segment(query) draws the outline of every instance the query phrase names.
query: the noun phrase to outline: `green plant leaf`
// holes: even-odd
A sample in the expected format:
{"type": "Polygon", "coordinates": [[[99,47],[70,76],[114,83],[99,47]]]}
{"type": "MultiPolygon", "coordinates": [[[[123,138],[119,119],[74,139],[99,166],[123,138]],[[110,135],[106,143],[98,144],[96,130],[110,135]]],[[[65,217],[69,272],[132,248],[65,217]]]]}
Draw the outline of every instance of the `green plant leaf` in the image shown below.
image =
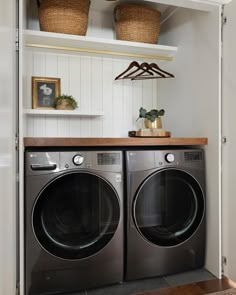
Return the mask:
{"type": "Polygon", "coordinates": [[[159,116],[163,116],[165,114],[165,110],[163,109],[162,108],[159,112],[159,116]]]}
{"type": "Polygon", "coordinates": [[[154,122],[156,118],[160,117],[158,116],[163,116],[165,113],[164,109],[161,109],[159,112],[157,109],[153,109],[147,112],[147,110],[141,107],[139,110],[139,118],[138,116],[137,120],[140,118],[145,118],[151,121],[152,122],[154,122]]]}
{"type": "Polygon", "coordinates": [[[141,119],[143,117],[144,118],[147,112],[146,109],[145,109],[141,107],[139,111],[139,115],[141,119]]]}
{"type": "Polygon", "coordinates": [[[146,109],[145,109],[141,107],[139,110],[139,118],[138,116],[137,120],[140,118],[145,118],[147,112],[146,109]]]}
{"type": "Polygon", "coordinates": [[[153,108],[150,112],[151,115],[157,117],[158,117],[158,110],[154,109],[153,108]]]}

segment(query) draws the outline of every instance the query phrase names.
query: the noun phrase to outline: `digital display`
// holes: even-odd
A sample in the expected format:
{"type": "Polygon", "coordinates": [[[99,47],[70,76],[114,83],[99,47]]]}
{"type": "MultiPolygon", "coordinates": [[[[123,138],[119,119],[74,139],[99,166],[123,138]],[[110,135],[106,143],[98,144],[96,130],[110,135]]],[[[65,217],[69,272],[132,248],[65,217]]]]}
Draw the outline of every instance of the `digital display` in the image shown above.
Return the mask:
{"type": "Polygon", "coordinates": [[[184,153],[185,161],[199,161],[203,159],[203,157],[202,152],[186,152],[184,153]]]}
{"type": "Polygon", "coordinates": [[[115,165],[120,164],[120,153],[98,153],[97,156],[98,165],[115,165]]]}

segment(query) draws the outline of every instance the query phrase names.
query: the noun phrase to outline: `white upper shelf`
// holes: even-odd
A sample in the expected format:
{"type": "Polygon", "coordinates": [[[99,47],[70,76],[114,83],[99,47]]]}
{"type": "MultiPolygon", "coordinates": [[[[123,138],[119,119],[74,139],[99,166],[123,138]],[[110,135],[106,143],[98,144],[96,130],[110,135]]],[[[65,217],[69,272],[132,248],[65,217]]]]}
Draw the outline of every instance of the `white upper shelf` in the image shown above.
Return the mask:
{"type": "Polygon", "coordinates": [[[85,52],[91,54],[109,55],[113,55],[123,57],[130,57],[139,59],[143,58],[147,59],[172,60],[177,51],[177,47],[160,45],[156,45],[136,42],[124,41],[107,39],[84,36],[69,35],[56,33],[38,31],[28,30],[24,30],[24,46],[28,47],[37,48],[57,50],[80,52],[85,52]]]}
{"type": "Polygon", "coordinates": [[[85,112],[85,111],[69,110],[64,110],[38,109],[25,109],[24,112],[25,114],[30,115],[38,116],[42,115],[51,116],[69,116],[88,117],[96,117],[103,116],[104,114],[103,112],[99,111],[89,111],[85,112]]]}

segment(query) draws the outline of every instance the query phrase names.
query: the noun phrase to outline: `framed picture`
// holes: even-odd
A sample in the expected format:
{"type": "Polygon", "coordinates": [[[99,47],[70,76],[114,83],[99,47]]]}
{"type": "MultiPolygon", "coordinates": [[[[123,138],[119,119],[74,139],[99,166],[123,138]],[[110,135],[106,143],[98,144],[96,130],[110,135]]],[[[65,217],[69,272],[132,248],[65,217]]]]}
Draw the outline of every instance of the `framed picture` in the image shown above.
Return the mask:
{"type": "Polygon", "coordinates": [[[55,102],[55,98],[60,95],[60,78],[39,77],[32,77],[32,108],[35,109],[55,109],[54,104],[55,102]]]}

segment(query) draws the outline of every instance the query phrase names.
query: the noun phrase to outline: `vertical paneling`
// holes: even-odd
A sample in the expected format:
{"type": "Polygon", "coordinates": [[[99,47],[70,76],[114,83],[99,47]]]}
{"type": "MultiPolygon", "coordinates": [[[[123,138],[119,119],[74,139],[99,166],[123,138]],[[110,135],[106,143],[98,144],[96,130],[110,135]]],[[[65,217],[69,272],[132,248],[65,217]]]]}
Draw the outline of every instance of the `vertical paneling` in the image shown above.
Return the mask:
{"type": "MultiPolygon", "coordinates": [[[[69,76],[69,57],[65,55],[59,55],[58,58],[58,77],[62,78],[61,79],[61,94],[69,94],[69,85],[70,81],[69,76]]],[[[69,132],[69,117],[64,117],[57,120],[57,128],[58,128],[57,132],[57,136],[61,137],[68,136],[69,132]]]]}
{"type": "Polygon", "coordinates": [[[25,50],[24,55],[23,55],[25,60],[27,60],[26,66],[25,66],[23,74],[23,87],[25,90],[25,96],[31,98],[27,100],[24,100],[24,108],[31,108],[32,106],[32,99],[31,101],[32,94],[31,90],[32,74],[33,58],[32,51],[25,50]]]}
{"type": "MultiPolygon", "coordinates": [[[[91,95],[92,111],[97,111],[95,110],[103,111],[103,78],[102,80],[103,66],[102,59],[99,57],[94,58],[96,57],[92,58],[91,81],[91,95]]],[[[96,117],[98,118],[93,118],[91,122],[91,136],[94,137],[102,137],[103,133],[103,118],[101,117],[96,117]]]]}
{"type": "MultiPolygon", "coordinates": [[[[91,57],[83,57],[81,60],[81,71],[80,75],[81,79],[81,110],[91,111],[91,107],[92,103],[91,100],[92,86],[91,81],[92,83],[92,64],[91,57]]],[[[81,122],[81,135],[82,137],[91,136],[91,120],[88,118],[84,118],[81,122]]]]}
{"type": "Polygon", "coordinates": [[[148,110],[152,109],[153,105],[153,87],[152,85],[153,81],[152,79],[150,80],[143,81],[142,88],[142,92],[143,102],[142,100],[143,107],[147,109],[148,110]]]}
{"type": "Polygon", "coordinates": [[[45,53],[38,52],[34,52],[33,50],[33,76],[45,76],[46,72],[46,57],[45,53]]]}
{"type": "Polygon", "coordinates": [[[127,80],[126,79],[123,83],[123,111],[122,109],[123,115],[123,125],[122,132],[121,136],[127,136],[127,132],[135,129],[135,123],[132,117],[132,91],[131,82],[127,80]]]}
{"type": "Polygon", "coordinates": [[[142,92],[143,81],[139,80],[140,81],[133,81],[132,84],[132,106],[133,104],[132,113],[132,118],[134,123],[135,121],[135,129],[142,127],[140,124],[141,122],[141,120],[138,120],[136,123],[136,120],[138,116],[140,107],[143,105],[143,101],[142,92]]]}
{"type": "MultiPolygon", "coordinates": [[[[23,57],[27,62],[24,67],[23,72],[23,78],[22,80],[24,92],[24,98],[28,98],[23,100],[23,107],[26,108],[31,108],[32,106],[32,85],[33,65],[33,55],[32,51],[26,50],[25,51],[23,57]]],[[[28,117],[24,116],[24,134],[26,134],[29,136],[33,136],[34,132],[34,121],[31,117],[27,118],[28,117]]]]}
{"type": "Polygon", "coordinates": [[[157,81],[153,81],[152,86],[152,104],[153,108],[157,109],[158,107],[158,92],[157,81]]]}
{"type": "MultiPolygon", "coordinates": [[[[51,77],[55,78],[59,77],[58,74],[58,58],[56,55],[52,54],[46,54],[46,68],[45,73],[46,77],[51,77]]],[[[45,136],[50,137],[56,136],[54,135],[57,134],[57,127],[58,123],[57,118],[46,117],[45,120],[45,136]]]]}
{"type": "Polygon", "coordinates": [[[105,135],[108,137],[113,137],[113,128],[112,124],[113,112],[113,76],[112,78],[113,73],[112,64],[112,60],[110,59],[104,58],[103,61],[103,71],[102,75],[103,81],[103,110],[106,115],[104,116],[103,121],[103,135],[107,134],[105,135]]]}
{"type": "Polygon", "coordinates": [[[122,63],[120,62],[115,62],[114,60],[113,65],[113,75],[112,73],[113,81],[113,112],[112,110],[113,116],[112,115],[113,123],[112,121],[113,131],[113,136],[115,137],[119,137],[121,132],[124,128],[123,124],[124,120],[123,105],[123,80],[120,80],[114,81],[114,77],[118,76],[123,70],[124,68],[122,63]]]}
{"type": "MultiPolygon", "coordinates": [[[[34,125],[37,121],[36,118],[30,117],[32,116],[26,117],[25,115],[25,120],[24,129],[25,135],[30,136],[30,137],[37,136],[37,134],[35,134],[34,129],[35,131],[34,125]]],[[[40,135],[43,136],[45,135],[40,135]]]]}
{"type": "MultiPolygon", "coordinates": [[[[37,52],[33,52],[33,57],[32,76],[46,77],[46,57],[45,53],[37,52]]],[[[38,135],[36,134],[41,134],[42,136],[46,136],[45,130],[46,132],[45,124],[46,124],[45,120],[45,116],[38,116],[34,118],[31,118],[31,123],[32,125],[32,120],[34,120],[33,126],[34,126],[33,134],[31,135],[36,136],[38,135]]]]}
{"type": "Polygon", "coordinates": [[[113,80],[117,75],[126,69],[130,61],[98,56],[88,56],[80,55],[31,51],[29,50],[25,59],[25,67],[27,70],[25,77],[24,89],[25,107],[31,107],[31,76],[53,77],[57,77],[61,79],[61,93],[72,95],[77,99],[80,111],[100,111],[104,112],[104,117],[70,117],[28,116],[25,131],[25,136],[67,137],[123,137],[127,136],[129,130],[134,130],[141,127],[141,120],[136,122],[140,106],[150,109],[158,106],[158,98],[159,94],[156,80],[135,81],[125,80],[113,80]]]}
{"type": "MultiPolygon", "coordinates": [[[[80,65],[80,56],[70,56],[69,59],[69,95],[71,95],[77,100],[78,106],[80,109],[81,107],[81,87],[80,82],[81,84],[81,79],[80,72],[81,74],[80,65]]],[[[69,136],[72,137],[80,137],[81,135],[81,129],[80,131],[81,125],[81,121],[79,117],[70,117],[69,120],[69,136]]]]}

